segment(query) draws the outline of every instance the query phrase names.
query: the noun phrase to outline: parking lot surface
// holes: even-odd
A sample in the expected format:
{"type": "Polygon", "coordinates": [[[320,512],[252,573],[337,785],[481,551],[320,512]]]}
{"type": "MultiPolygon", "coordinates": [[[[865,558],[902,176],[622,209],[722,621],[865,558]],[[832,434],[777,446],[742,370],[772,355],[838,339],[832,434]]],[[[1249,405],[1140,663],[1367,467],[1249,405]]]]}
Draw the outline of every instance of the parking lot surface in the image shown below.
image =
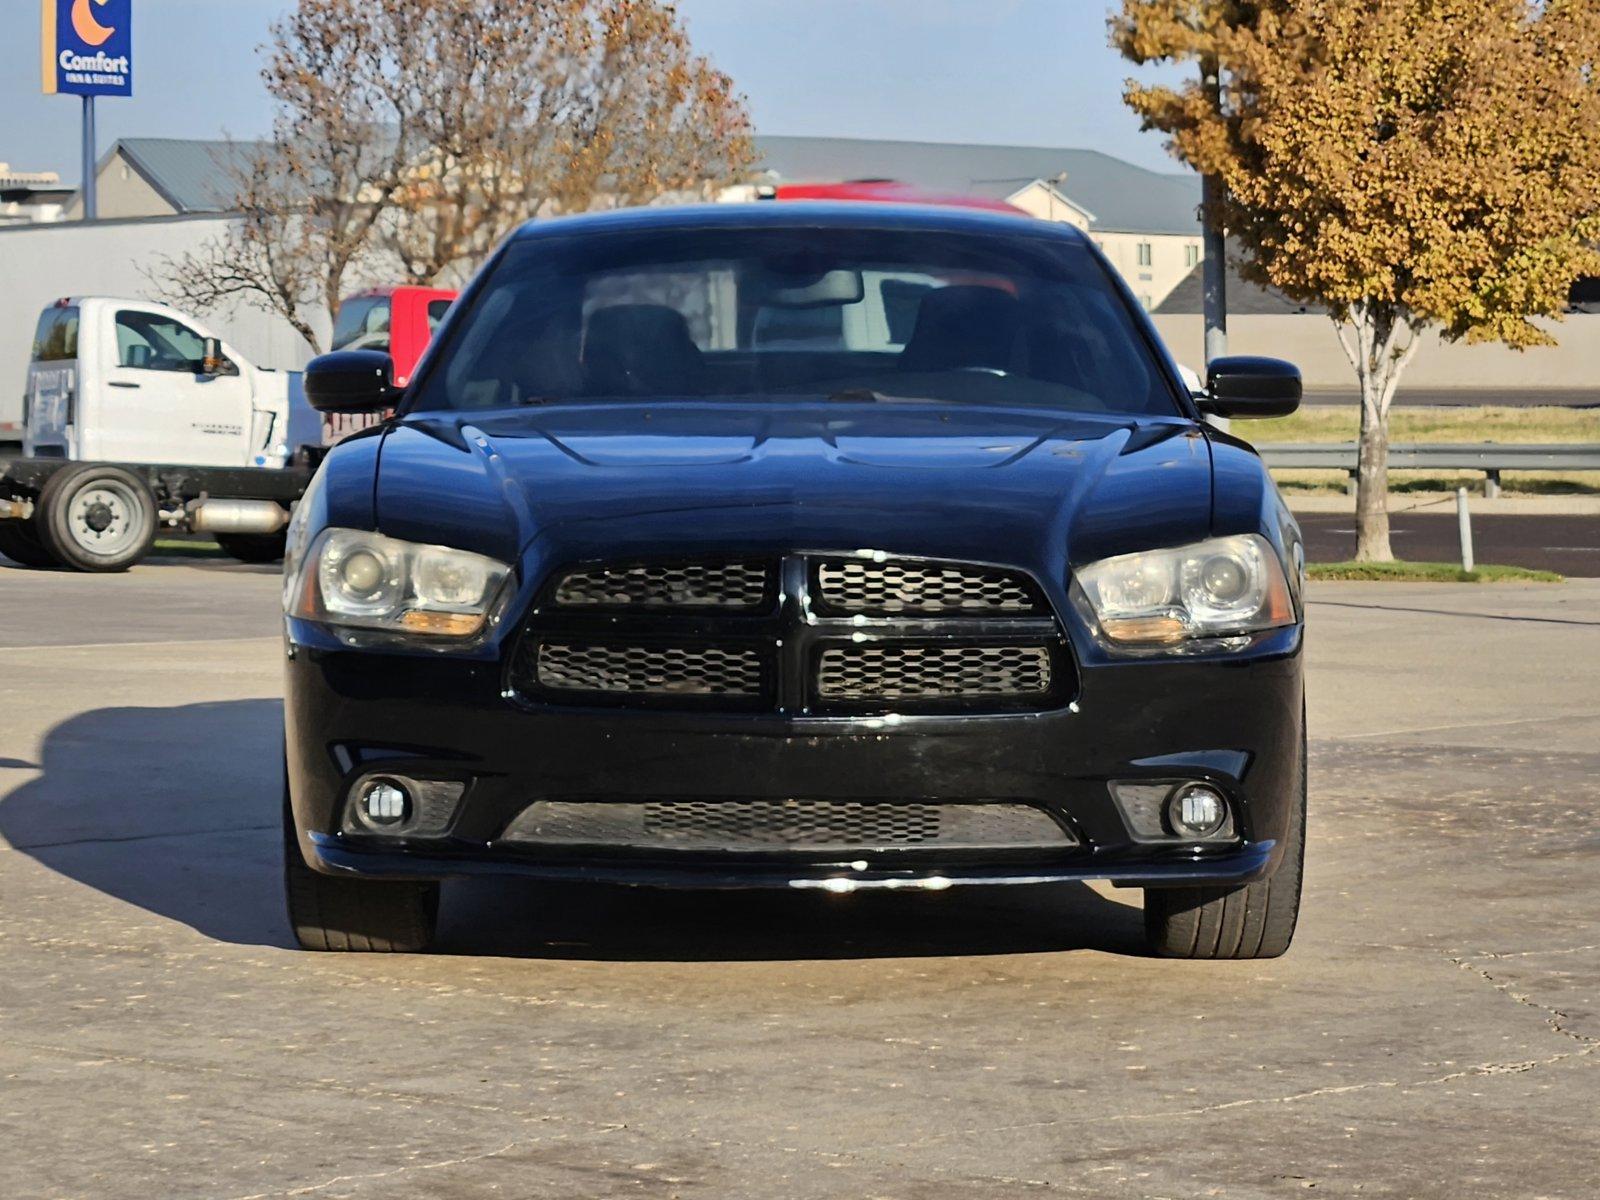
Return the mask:
{"type": "Polygon", "coordinates": [[[1311,819],[1305,917],[1289,956],[1260,963],[1173,963],[1141,956],[1137,894],[1083,887],[922,895],[719,895],[576,891],[487,882],[446,889],[442,953],[412,957],[314,955],[291,950],[279,899],[279,668],[274,574],[236,565],[159,563],[107,578],[0,570],[0,1197],[218,1198],[317,1197],[1099,1197],[1594,1197],[1600,1077],[1600,580],[1545,586],[1324,585],[1315,589],[1310,631],[1311,819]]]}

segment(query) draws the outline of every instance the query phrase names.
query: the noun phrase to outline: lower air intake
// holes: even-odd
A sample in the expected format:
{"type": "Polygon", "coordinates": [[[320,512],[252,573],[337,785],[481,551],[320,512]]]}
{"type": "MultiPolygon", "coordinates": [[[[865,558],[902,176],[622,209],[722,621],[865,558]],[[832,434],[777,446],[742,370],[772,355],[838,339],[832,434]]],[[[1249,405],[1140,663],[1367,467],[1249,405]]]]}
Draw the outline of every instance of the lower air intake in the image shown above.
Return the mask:
{"type": "Polygon", "coordinates": [[[548,641],[538,645],[534,674],[539,686],[554,691],[650,695],[753,697],[762,693],[762,663],[758,652],[749,649],[683,645],[629,645],[548,641]]]}
{"type": "Polygon", "coordinates": [[[1048,693],[1051,687],[1051,657],[1047,647],[1022,645],[887,645],[829,648],[821,655],[817,675],[816,690],[823,699],[844,700],[955,699],[974,697],[1029,697],[1048,693]]]}
{"type": "Polygon", "coordinates": [[[922,848],[986,850],[1061,849],[1073,846],[1076,840],[1046,812],[1023,803],[991,802],[954,804],[827,800],[662,800],[639,802],[605,801],[541,801],[533,803],[509,825],[500,841],[520,845],[614,847],[619,849],[694,852],[768,852],[795,851],[848,853],[922,848]]]}

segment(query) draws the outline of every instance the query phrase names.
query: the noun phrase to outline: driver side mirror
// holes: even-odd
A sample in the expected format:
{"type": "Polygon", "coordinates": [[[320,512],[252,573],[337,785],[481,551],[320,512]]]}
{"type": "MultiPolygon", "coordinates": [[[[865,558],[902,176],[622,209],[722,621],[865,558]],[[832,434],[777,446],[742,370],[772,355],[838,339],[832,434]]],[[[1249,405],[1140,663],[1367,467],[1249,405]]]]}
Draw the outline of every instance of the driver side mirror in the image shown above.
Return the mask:
{"type": "Polygon", "coordinates": [[[202,357],[198,374],[207,377],[213,377],[237,374],[237,369],[229,359],[222,352],[220,340],[214,337],[208,337],[203,340],[202,357]]]}
{"type": "Polygon", "coordinates": [[[334,414],[358,414],[383,412],[396,406],[405,392],[393,383],[393,361],[388,353],[372,350],[347,350],[328,353],[313,359],[307,366],[304,377],[304,391],[310,405],[320,412],[334,414]]]}
{"type": "Polygon", "coordinates": [[[1259,418],[1285,416],[1297,410],[1302,398],[1302,377],[1297,367],[1283,360],[1249,356],[1234,356],[1214,359],[1209,365],[1206,393],[1196,399],[1202,413],[1229,418],[1259,418]]]}

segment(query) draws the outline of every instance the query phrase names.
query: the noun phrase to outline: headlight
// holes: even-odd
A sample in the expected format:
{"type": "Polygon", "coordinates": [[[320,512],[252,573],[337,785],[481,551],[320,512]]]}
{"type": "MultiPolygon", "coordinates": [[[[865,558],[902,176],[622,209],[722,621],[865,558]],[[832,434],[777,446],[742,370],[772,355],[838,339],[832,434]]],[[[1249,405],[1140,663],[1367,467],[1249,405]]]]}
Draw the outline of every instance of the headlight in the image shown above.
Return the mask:
{"type": "Polygon", "coordinates": [[[286,580],[285,608],[291,616],[342,626],[465,639],[483,630],[509,576],[508,565],[475,553],[437,546],[420,545],[358,530],[331,528],[323,531],[303,558],[293,562],[293,575],[286,580]]]}
{"type": "Polygon", "coordinates": [[[1257,632],[1293,624],[1294,612],[1284,571],[1271,545],[1258,534],[1219,538],[1179,548],[1113,557],[1089,565],[1076,572],[1077,581],[1107,639],[1131,646],[1161,646],[1198,638],[1226,637],[1257,632]]]}

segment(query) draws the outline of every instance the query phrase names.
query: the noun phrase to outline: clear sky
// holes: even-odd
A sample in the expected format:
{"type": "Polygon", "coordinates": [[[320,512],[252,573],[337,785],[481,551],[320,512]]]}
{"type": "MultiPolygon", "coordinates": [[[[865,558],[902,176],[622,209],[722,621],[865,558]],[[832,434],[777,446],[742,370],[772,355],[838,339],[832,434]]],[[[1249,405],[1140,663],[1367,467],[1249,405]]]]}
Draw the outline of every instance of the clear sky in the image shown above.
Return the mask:
{"type": "MultiPolygon", "coordinates": [[[[1110,0],[677,0],[697,48],[732,75],[748,99],[759,132],[1086,147],[1159,169],[1178,170],[1156,135],[1142,133],[1119,97],[1130,68],[1106,43],[1105,22],[1110,0]]],[[[253,137],[269,127],[272,111],[258,79],[258,52],[273,17],[290,7],[289,0],[135,0],[135,98],[101,101],[97,107],[102,152],[116,136],[253,137]]],[[[78,175],[79,104],[76,98],[39,94],[38,0],[0,0],[0,159],[21,170],[55,170],[73,184],[78,175]]]]}

